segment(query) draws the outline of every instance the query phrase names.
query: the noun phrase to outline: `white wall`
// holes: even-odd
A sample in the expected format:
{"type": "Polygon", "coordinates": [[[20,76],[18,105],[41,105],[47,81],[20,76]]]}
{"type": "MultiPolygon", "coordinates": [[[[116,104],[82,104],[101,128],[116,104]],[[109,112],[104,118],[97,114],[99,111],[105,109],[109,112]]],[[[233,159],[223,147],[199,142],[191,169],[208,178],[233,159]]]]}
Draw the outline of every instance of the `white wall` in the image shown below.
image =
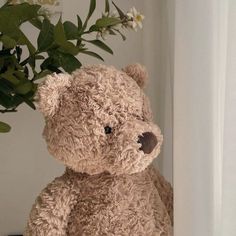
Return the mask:
{"type": "Polygon", "coordinates": [[[226,76],[225,97],[225,111],[224,134],[224,146],[222,166],[223,173],[222,178],[222,194],[221,229],[220,236],[234,235],[236,231],[235,217],[236,207],[236,191],[235,187],[236,179],[236,160],[235,162],[236,147],[235,143],[236,137],[236,81],[236,74],[236,27],[235,23],[236,19],[236,2],[233,0],[229,0],[228,11],[228,39],[227,62],[226,66],[227,70],[226,76]]]}
{"type": "MultiPolygon", "coordinates": [[[[29,212],[32,204],[34,200],[42,188],[56,176],[60,175],[63,171],[64,167],[61,165],[48,154],[45,143],[41,136],[43,128],[44,122],[41,115],[25,106],[22,106],[16,114],[7,114],[1,115],[1,120],[5,121],[11,124],[13,128],[9,134],[0,134],[0,156],[1,160],[0,171],[0,235],[4,235],[22,232],[29,212]]],[[[165,19],[161,9],[166,9],[165,0],[151,0],[147,1],[137,0],[119,0],[119,6],[126,10],[134,6],[146,15],[144,26],[144,30],[137,33],[131,32],[126,32],[127,40],[124,42],[117,37],[109,39],[108,42],[116,55],[112,56],[104,53],[103,55],[107,64],[112,64],[121,67],[133,62],[140,62],[146,64],[150,72],[150,86],[148,90],[151,100],[156,120],[158,120],[167,138],[164,149],[166,161],[160,161],[160,165],[168,179],[171,180],[172,176],[171,161],[172,163],[171,148],[171,120],[164,117],[171,112],[171,108],[164,109],[170,102],[170,97],[164,97],[166,89],[170,92],[170,85],[166,86],[162,81],[170,77],[163,72],[164,65],[161,59],[162,55],[169,54],[161,46],[161,41],[165,42],[165,39],[161,38],[161,31],[164,32],[166,21],[161,21],[161,18],[165,19]]],[[[76,0],[63,0],[63,18],[75,21],[77,13],[84,15],[88,6],[88,1],[76,0]]],[[[83,63],[98,63],[98,61],[90,58],[83,58],[83,63]]],[[[103,4],[99,4],[98,15],[103,9],[103,4]]],[[[31,27],[26,30],[33,35],[31,27]]],[[[34,36],[31,40],[35,40],[34,36]]]]}

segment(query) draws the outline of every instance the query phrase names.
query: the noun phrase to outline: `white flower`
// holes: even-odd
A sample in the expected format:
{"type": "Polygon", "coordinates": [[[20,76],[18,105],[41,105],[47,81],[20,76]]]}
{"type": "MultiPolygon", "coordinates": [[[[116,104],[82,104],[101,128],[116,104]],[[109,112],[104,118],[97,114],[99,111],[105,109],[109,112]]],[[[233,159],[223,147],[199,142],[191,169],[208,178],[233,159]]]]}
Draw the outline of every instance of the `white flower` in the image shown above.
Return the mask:
{"type": "Polygon", "coordinates": [[[112,26],[111,28],[117,30],[119,30],[122,26],[122,24],[120,23],[117,24],[112,26]]]}
{"type": "Polygon", "coordinates": [[[109,16],[109,12],[104,12],[106,13],[102,13],[102,17],[108,17],[109,16]]]}
{"type": "Polygon", "coordinates": [[[119,15],[118,16],[118,11],[117,10],[113,10],[110,16],[113,17],[118,17],[119,15]]]}
{"type": "MultiPolygon", "coordinates": [[[[108,35],[109,35],[112,29],[117,30],[119,30],[122,25],[121,23],[117,23],[117,24],[106,27],[101,28],[99,32],[97,33],[96,37],[97,39],[102,38],[104,40],[106,40],[108,35]]],[[[102,17],[117,18],[117,20],[119,20],[118,16],[118,12],[119,11],[115,10],[111,12],[106,12],[102,14],[102,17]]]]}
{"type": "Polygon", "coordinates": [[[102,13],[102,16],[105,17],[114,17],[115,18],[119,16],[118,13],[118,11],[116,10],[112,11],[111,13],[109,12],[102,13]]]}
{"type": "Polygon", "coordinates": [[[53,13],[48,9],[44,7],[41,7],[39,10],[39,14],[42,15],[43,15],[50,19],[53,15],[53,13]]]}
{"type": "Polygon", "coordinates": [[[137,31],[137,27],[142,28],[142,22],[144,19],[144,15],[140,14],[142,13],[137,12],[136,8],[134,7],[133,6],[127,14],[129,20],[128,23],[129,27],[135,30],[136,31],[137,31]]]}
{"type": "Polygon", "coordinates": [[[96,37],[97,39],[102,38],[104,40],[106,40],[108,35],[109,35],[109,30],[106,28],[102,28],[101,31],[98,32],[96,37]]]}

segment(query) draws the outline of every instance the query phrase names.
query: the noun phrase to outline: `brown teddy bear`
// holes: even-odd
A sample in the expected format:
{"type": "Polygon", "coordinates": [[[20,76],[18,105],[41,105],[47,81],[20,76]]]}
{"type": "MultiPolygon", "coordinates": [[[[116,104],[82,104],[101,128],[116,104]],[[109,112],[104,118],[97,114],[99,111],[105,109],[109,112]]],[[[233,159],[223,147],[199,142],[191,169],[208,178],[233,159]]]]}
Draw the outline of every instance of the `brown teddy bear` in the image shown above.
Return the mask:
{"type": "Polygon", "coordinates": [[[46,78],[45,82],[39,86],[37,96],[39,109],[45,117],[46,123],[44,131],[44,137],[47,143],[49,152],[57,159],[65,164],[66,170],[62,176],[57,178],[44,189],[37,199],[31,211],[26,230],[25,236],[166,236],[171,235],[171,228],[173,211],[172,206],[172,189],[169,183],[150,165],[152,161],[159,153],[163,139],[159,127],[153,123],[149,102],[142,89],[147,79],[147,72],[143,66],[137,64],[128,66],[121,71],[111,66],[97,65],[84,67],[71,74],[54,74],[46,78]]]}

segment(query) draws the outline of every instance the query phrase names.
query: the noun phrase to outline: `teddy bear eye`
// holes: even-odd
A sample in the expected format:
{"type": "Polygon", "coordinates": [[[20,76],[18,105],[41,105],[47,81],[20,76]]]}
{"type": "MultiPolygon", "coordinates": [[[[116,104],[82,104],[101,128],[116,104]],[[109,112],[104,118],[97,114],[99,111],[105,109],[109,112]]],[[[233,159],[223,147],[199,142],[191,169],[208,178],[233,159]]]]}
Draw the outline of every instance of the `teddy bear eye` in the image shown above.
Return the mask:
{"type": "Polygon", "coordinates": [[[110,134],[112,132],[112,128],[108,126],[107,126],[103,129],[105,130],[105,134],[110,134]]]}

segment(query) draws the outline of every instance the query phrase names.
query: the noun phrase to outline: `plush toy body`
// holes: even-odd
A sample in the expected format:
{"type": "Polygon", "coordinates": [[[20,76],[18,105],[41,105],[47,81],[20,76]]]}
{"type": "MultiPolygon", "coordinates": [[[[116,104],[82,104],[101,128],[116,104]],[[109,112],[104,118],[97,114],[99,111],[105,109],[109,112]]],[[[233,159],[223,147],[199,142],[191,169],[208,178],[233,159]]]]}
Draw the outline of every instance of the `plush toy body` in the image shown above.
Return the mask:
{"type": "Polygon", "coordinates": [[[153,123],[149,103],[142,89],[147,75],[145,70],[140,64],[128,66],[122,72],[112,67],[102,65],[86,67],[74,72],[72,75],[64,74],[49,76],[43,84],[38,88],[38,104],[46,119],[44,134],[50,153],[56,158],[63,162],[67,168],[65,174],[57,178],[43,190],[33,206],[28,223],[25,236],[157,236],[170,236],[173,210],[172,188],[151,164],[152,160],[159,154],[163,138],[159,128],[153,123]]]}

